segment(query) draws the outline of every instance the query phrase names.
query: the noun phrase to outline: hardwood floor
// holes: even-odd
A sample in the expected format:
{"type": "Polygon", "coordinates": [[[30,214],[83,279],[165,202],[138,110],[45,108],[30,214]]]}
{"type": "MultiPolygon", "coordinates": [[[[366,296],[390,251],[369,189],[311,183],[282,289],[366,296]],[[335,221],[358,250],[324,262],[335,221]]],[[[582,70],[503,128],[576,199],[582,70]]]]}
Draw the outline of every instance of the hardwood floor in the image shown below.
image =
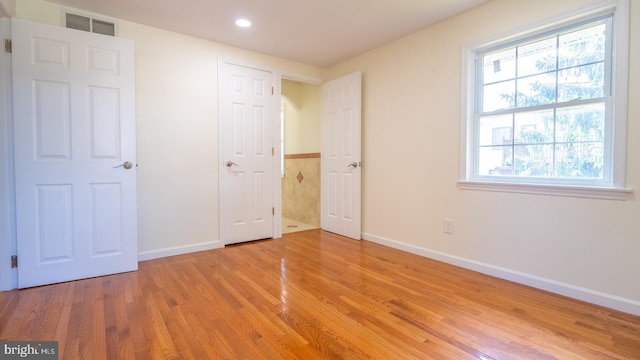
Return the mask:
{"type": "Polygon", "coordinates": [[[0,293],[0,340],[58,340],[60,359],[437,359],[640,359],[640,317],[634,316],[555,295],[455,267],[365,241],[355,241],[317,230],[289,234],[281,239],[261,241],[209,251],[142,262],[139,271],[23,290],[0,293]]]}

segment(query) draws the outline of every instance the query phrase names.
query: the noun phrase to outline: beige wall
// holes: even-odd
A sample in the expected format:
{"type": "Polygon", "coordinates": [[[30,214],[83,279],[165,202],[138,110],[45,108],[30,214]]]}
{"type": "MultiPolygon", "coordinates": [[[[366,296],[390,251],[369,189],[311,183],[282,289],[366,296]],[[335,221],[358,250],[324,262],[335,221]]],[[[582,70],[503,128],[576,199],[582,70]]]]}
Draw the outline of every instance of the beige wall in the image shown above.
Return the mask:
{"type": "Polygon", "coordinates": [[[303,153],[302,144],[302,137],[297,135],[301,132],[303,125],[300,115],[300,111],[293,100],[283,95],[282,103],[284,114],[284,128],[283,135],[284,133],[283,152],[285,154],[299,154],[303,153]]]}
{"type": "Polygon", "coordinates": [[[363,230],[365,237],[379,241],[396,241],[407,247],[445,255],[451,259],[460,258],[540,279],[550,284],[557,282],[614,298],[618,297],[640,309],[640,288],[637,284],[640,273],[640,205],[636,199],[640,184],[640,107],[640,73],[640,1],[631,0],[631,10],[627,168],[627,186],[636,190],[632,200],[617,201],[464,190],[457,189],[456,182],[459,178],[461,106],[461,46],[509,33],[527,23],[537,22],[585,2],[565,0],[518,1],[496,0],[485,5],[408,36],[330,69],[328,80],[358,70],[363,70],[363,150],[365,167],[363,174],[363,230]],[[443,217],[454,219],[454,235],[445,235],[442,230],[443,217]]]}
{"type": "MultiPolygon", "coordinates": [[[[234,59],[289,73],[321,79],[323,70],[290,61],[266,56],[138,24],[118,20],[120,37],[134,40],[136,61],[136,111],[137,131],[139,252],[144,253],[219,241],[218,147],[217,68],[218,58],[234,59]]],[[[17,17],[60,26],[62,8],[56,4],[38,0],[17,2],[17,17]]]]}
{"type": "Polygon", "coordinates": [[[292,154],[315,153],[321,152],[321,88],[317,85],[310,84],[288,80],[282,80],[282,95],[287,97],[295,106],[287,108],[285,120],[285,141],[284,148],[285,154],[292,154]]]}
{"type": "Polygon", "coordinates": [[[16,1],[14,0],[0,0],[0,16],[5,17],[11,17],[15,15],[15,5],[16,1]]]}

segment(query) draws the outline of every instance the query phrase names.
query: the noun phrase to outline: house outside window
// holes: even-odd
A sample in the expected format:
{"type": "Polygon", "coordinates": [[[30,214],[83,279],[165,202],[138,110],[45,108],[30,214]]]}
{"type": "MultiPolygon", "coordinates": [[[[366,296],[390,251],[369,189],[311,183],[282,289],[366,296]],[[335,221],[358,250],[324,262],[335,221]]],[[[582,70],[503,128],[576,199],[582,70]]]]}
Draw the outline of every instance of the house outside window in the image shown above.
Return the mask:
{"type": "Polygon", "coordinates": [[[614,6],[579,17],[527,35],[494,42],[490,45],[477,47],[468,51],[466,142],[462,187],[475,183],[503,184],[507,190],[510,184],[521,185],[570,186],[618,189],[624,189],[624,166],[626,111],[627,44],[619,40],[628,38],[628,34],[621,34],[626,28],[628,14],[621,9],[620,2],[614,2],[614,6]]]}

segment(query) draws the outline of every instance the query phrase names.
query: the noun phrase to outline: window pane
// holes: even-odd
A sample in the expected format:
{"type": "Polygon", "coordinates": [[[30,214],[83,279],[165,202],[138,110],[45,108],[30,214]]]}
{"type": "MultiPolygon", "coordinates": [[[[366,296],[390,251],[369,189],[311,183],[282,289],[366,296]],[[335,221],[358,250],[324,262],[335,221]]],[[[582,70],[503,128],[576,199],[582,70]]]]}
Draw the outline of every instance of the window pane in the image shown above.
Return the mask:
{"type": "Polygon", "coordinates": [[[596,103],[582,106],[558,109],[557,111],[556,142],[602,141],[604,139],[605,123],[605,103],[596,103]]]}
{"type": "Polygon", "coordinates": [[[515,81],[512,80],[484,86],[483,89],[484,94],[483,101],[483,112],[487,112],[497,110],[514,108],[515,100],[515,81]]]}
{"type": "Polygon", "coordinates": [[[566,69],[558,72],[558,102],[563,102],[578,99],[590,99],[604,97],[604,63],[597,63],[589,65],[566,69]]]}
{"type": "Polygon", "coordinates": [[[483,83],[484,84],[507,80],[515,78],[515,48],[508,49],[498,52],[485,55],[483,59],[483,72],[484,76],[483,83]]]}
{"type": "Polygon", "coordinates": [[[594,62],[603,61],[605,57],[605,36],[606,26],[603,24],[592,27],[572,32],[559,37],[559,65],[560,69],[578,65],[586,64],[594,62]]]}
{"type": "Polygon", "coordinates": [[[480,147],[479,151],[478,174],[481,175],[503,175],[514,176],[514,170],[512,164],[512,146],[492,146],[490,147],[480,147]]]}
{"type": "Polygon", "coordinates": [[[603,178],[603,170],[604,146],[602,142],[588,142],[585,143],[558,144],[556,147],[556,176],[572,178],[594,178],[599,179],[603,178]]]}
{"type": "Polygon", "coordinates": [[[555,70],[556,68],[556,37],[552,37],[544,40],[538,41],[522,46],[518,47],[518,77],[520,77],[555,70]]]}
{"type": "Polygon", "coordinates": [[[554,110],[545,110],[522,113],[515,114],[515,144],[521,144],[549,143],[553,141],[554,119],[554,110]]]}
{"type": "Polygon", "coordinates": [[[512,134],[513,134],[512,127],[513,114],[504,114],[506,115],[488,116],[480,118],[479,123],[479,146],[494,146],[507,144],[511,144],[512,134]]]}
{"type": "Polygon", "coordinates": [[[553,145],[516,145],[514,148],[514,168],[518,176],[537,177],[551,177],[553,174],[553,145]]]}
{"type": "Polygon", "coordinates": [[[551,73],[518,79],[518,91],[517,98],[518,108],[548,104],[556,102],[556,94],[555,73],[551,73]]]}

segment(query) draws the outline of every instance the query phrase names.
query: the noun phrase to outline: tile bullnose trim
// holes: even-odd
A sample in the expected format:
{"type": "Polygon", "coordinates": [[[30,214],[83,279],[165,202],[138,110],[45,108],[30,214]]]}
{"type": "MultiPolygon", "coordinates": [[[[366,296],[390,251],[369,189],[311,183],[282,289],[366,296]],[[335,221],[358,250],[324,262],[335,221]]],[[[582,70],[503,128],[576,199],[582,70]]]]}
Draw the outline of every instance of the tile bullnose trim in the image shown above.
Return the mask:
{"type": "Polygon", "coordinates": [[[321,158],[321,153],[302,153],[298,154],[286,154],[284,155],[284,159],[306,159],[317,158],[321,158]]]}

